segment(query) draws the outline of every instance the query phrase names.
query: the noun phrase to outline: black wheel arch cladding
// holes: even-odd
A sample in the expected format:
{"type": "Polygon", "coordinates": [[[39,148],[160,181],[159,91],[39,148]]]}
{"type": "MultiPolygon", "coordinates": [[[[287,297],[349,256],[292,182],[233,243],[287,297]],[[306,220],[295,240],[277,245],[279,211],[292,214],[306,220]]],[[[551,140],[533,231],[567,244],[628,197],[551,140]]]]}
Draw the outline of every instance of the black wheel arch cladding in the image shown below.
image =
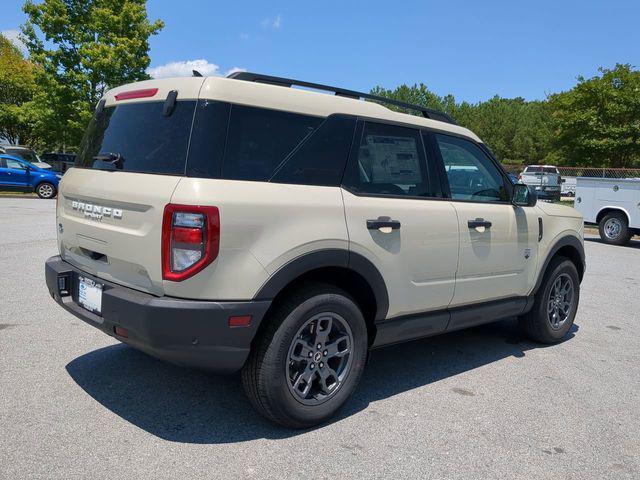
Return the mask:
{"type": "Polygon", "coordinates": [[[376,321],[386,318],[389,306],[388,291],[382,275],[373,263],[360,254],[343,249],[323,249],[304,254],[288,262],[273,274],[254,296],[254,300],[273,299],[284,289],[297,279],[311,272],[329,267],[343,268],[354,272],[361,276],[369,286],[375,298],[376,308],[375,317],[376,321]]]}
{"type": "Polygon", "coordinates": [[[566,235],[557,240],[550,249],[538,276],[533,292],[534,295],[541,286],[546,272],[549,266],[550,261],[558,254],[565,256],[575,264],[578,271],[579,281],[582,281],[586,267],[584,247],[582,243],[576,236],[570,235],[566,235]]]}

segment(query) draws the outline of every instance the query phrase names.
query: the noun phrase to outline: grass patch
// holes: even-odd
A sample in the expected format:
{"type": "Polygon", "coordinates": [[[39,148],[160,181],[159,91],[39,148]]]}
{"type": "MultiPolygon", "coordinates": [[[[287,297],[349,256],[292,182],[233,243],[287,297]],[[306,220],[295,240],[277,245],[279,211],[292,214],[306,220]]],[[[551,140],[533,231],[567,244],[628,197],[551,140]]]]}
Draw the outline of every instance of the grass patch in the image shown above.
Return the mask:
{"type": "Polygon", "coordinates": [[[0,197],[3,196],[8,196],[13,197],[17,196],[32,197],[37,195],[33,192],[10,191],[9,191],[0,191],[0,197]]]}

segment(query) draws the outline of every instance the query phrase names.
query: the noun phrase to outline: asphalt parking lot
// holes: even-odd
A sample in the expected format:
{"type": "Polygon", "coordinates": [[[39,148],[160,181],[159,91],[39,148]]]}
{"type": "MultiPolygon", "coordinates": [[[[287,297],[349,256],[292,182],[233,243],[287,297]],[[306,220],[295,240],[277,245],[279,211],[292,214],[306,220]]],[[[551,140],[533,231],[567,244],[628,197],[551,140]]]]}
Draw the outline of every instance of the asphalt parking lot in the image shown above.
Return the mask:
{"type": "Polygon", "coordinates": [[[289,431],[269,424],[253,412],[236,377],[219,377],[168,365],[123,346],[60,309],[49,296],[43,278],[45,258],[56,253],[53,200],[0,198],[0,478],[408,478],[613,479],[640,478],[640,240],[627,247],[606,246],[590,236],[586,244],[588,268],[582,287],[580,307],[570,339],[556,346],[542,347],[523,339],[512,320],[374,352],[356,394],[333,423],[310,431],[289,431]]]}

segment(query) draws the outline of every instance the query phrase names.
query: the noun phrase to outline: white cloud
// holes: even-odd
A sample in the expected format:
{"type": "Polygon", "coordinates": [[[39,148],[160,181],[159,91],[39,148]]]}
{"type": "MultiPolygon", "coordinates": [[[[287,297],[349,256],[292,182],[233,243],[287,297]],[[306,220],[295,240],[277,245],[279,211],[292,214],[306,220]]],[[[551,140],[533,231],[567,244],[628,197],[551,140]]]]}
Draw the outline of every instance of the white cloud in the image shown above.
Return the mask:
{"type": "Polygon", "coordinates": [[[262,20],[261,24],[263,28],[269,28],[278,29],[281,27],[282,23],[282,19],[280,14],[279,14],[274,18],[269,18],[269,17],[262,20]]]}
{"type": "Polygon", "coordinates": [[[246,71],[244,68],[234,67],[222,74],[218,65],[211,63],[204,59],[196,59],[194,60],[176,61],[155,67],[148,68],[147,73],[154,78],[181,77],[189,77],[193,75],[192,71],[195,70],[204,76],[225,76],[238,71],[246,71]]]}
{"type": "Polygon", "coordinates": [[[27,51],[26,45],[21,41],[20,36],[21,32],[16,29],[5,30],[0,32],[4,36],[23,52],[27,51]]]}

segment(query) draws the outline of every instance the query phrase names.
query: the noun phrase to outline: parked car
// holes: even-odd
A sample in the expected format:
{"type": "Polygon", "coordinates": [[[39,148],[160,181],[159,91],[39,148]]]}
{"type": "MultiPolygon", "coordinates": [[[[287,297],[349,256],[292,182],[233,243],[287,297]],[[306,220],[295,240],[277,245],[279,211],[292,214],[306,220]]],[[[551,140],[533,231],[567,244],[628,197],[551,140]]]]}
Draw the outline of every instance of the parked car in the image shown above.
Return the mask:
{"type": "Polygon", "coordinates": [[[244,388],[253,406],[268,418],[288,427],[307,427],[328,420],[356,389],[370,349],[517,316],[528,337],[547,344],[561,341],[570,330],[578,307],[580,284],[585,270],[582,216],[571,207],[537,202],[535,192],[524,184],[515,185],[475,133],[454,123],[446,114],[401,102],[392,103],[421,112],[423,117],[394,112],[381,104],[389,99],[312,83],[242,72],[227,78],[209,77],[151,80],[111,89],[98,104],[75,163],[62,179],[57,212],[59,254],[46,261],[46,283],[54,301],[87,323],[137,349],[175,363],[225,373],[241,371],[244,388]],[[303,86],[334,93],[330,95],[290,87],[303,86]]]}
{"type": "Polygon", "coordinates": [[[526,167],[524,171],[520,174],[519,179],[522,183],[533,187],[538,195],[538,198],[548,200],[559,201],[561,197],[561,185],[563,181],[557,167],[549,165],[531,165],[526,167]]]}
{"type": "Polygon", "coordinates": [[[44,153],[41,157],[41,159],[52,166],[52,170],[58,172],[63,173],[69,168],[73,167],[75,162],[76,154],[62,153],[44,153]]]}
{"type": "Polygon", "coordinates": [[[0,146],[0,154],[4,154],[9,155],[20,158],[32,164],[41,169],[50,169],[51,165],[42,161],[38,156],[35,151],[28,147],[22,146],[13,145],[11,146],[0,146]]]}
{"type": "Polygon", "coordinates": [[[12,191],[35,191],[40,198],[48,199],[56,196],[58,188],[59,180],[61,176],[48,169],[43,169],[20,158],[2,154],[0,157],[0,189],[12,191]]]}
{"type": "Polygon", "coordinates": [[[575,208],[583,215],[585,222],[594,223],[598,225],[600,237],[606,243],[617,245],[623,245],[628,243],[633,235],[640,235],[640,179],[614,179],[578,177],[575,204],[575,208]]]}

